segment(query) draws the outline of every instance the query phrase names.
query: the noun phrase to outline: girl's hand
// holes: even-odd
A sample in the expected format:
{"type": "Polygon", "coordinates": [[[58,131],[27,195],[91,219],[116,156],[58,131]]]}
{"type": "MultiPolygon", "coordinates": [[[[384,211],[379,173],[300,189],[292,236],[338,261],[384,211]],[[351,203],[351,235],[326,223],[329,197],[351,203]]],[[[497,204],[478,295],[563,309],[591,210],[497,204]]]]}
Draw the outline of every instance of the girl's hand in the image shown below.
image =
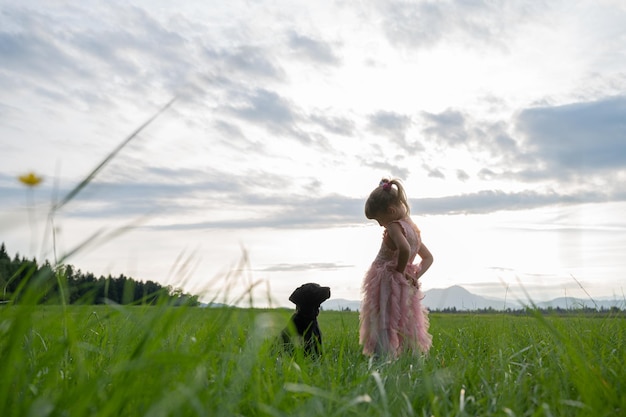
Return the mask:
{"type": "Polygon", "coordinates": [[[421,266],[412,264],[407,266],[406,270],[404,275],[405,277],[409,283],[417,288],[421,287],[420,286],[418,279],[419,271],[420,271],[420,267],[421,266]]]}
{"type": "Polygon", "coordinates": [[[420,284],[418,279],[414,277],[407,276],[407,280],[409,281],[410,285],[414,286],[417,290],[418,289],[420,288],[420,284]]]}

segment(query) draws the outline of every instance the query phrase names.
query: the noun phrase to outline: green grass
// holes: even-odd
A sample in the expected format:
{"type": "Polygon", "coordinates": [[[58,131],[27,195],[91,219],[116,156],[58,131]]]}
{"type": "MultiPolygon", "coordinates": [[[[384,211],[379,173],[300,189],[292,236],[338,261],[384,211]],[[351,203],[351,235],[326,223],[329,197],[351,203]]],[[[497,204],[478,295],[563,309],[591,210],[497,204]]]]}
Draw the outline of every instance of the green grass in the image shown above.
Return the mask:
{"type": "MultiPolygon", "coordinates": [[[[34,306],[41,300],[47,284],[44,276],[33,276],[33,290],[21,286],[21,305],[0,305],[0,417],[93,416],[325,416],[626,416],[626,320],[622,317],[575,317],[484,315],[431,315],[432,349],[427,357],[404,356],[393,362],[372,362],[362,355],[358,343],[358,313],[348,312],[322,312],[319,319],[324,336],[324,356],[319,360],[306,359],[297,351],[294,357],[276,354],[272,341],[288,321],[290,310],[212,309],[160,306],[34,306]]],[[[65,196],[52,204],[47,232],[52,234],[55,274],[66,259],[89,247],[108,241],[129,228],[132,224],[112,231],[95,233],[57,260],[54,227],[54,216],[79,194],[117,154],[147,126],[172,105],[173,99],[131,134],[65,196]]],[[[61,284],[65,277],[56,275],[61,284]]]]}
{"type": "Polygon", "coordinates": [[[0,308],[0,416],[353,416],[613,416],[626,414],[626,370],[626,319],[614,317],[519,317],[503,315],[430,315],[434,344],[428,358],[403,357],[391,363],[370,361],[359,352],[357,312],[322,312],[319,319],[324,335],[325,356],[319,360],[276,355],[271,342],[292,314],[289,310],[213,309],[155,306],[151,307],[87,306],[4,306],[0,308]]]}

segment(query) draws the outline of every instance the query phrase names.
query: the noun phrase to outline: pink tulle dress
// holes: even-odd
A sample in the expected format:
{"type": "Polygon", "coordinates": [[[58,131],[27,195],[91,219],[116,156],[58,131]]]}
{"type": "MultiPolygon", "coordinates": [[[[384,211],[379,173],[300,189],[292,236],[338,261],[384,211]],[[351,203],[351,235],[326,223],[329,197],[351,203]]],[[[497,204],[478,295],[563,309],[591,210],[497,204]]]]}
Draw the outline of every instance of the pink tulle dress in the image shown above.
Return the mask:
{"type": "MultiPolygon", "coordinates": [[[[421,303],[423,296],[415,277],[411,280],[395,270],[398,257],[398,250],[389,249],[384,238],[378,254],[365,276],[362,288],[363,296],[360,313],[360,343],[363,347],[363,354],[370,356],[374,355],[397,358],[402,352],[419,353],[427,353],[432,344],[432,337],[428,332],[429,324],[428,313],[421,303]]],[[[421,243],[419,228],[408,217],[398,221],[410,246],[410,256],[405,273],[413,278],[418,271],[420,266],[413,263],[421,243]]]]}

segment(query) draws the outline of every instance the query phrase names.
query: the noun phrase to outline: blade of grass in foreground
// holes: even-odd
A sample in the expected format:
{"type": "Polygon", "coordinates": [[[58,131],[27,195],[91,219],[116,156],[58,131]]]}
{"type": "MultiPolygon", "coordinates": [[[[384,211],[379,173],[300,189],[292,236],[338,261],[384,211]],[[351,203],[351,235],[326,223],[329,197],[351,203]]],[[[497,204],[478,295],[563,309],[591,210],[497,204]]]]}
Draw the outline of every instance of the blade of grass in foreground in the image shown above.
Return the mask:
{"type": "MultiPolygon", "coordinates": [[[[128,136],[111,152],[81,181],[59,201],[53,204],[48,215],[48,227],[45,229],[44,238],[45,243],[50,230],[52,234],[52,241],[55,265],[63,261],[57,261],[56,250],[56,235],[54,221],[55,214],[63,207],[78,195],[96,176],[112,159],[142,131],[171,106],[178,97],[174,97],[147,120],[136,129],[128,136]]],[[[80,245],[71,252],[64,255],[62,259],[68,258],[74,252],[84,248],[80,245]]],[[[102,231],[98,231],[95,235],[88,239],[89,242],[95,240],[102,231]]],[[[117,231],[115,231],[111,234],[116,234],[129,229],[126,227],[122,227],[117,231]]]]}
{"type": "Polygon", "coordinates": [[[99,172],[102,169],[129,143],[143,130],[159,116],[173,104],[177,97],[174,97],[155,114],[142,124],[125,139],[109,154],[105,158],[95,169],[91,172],[58,203],[53,206],[52,212],[57,211],[74,198],[84,187],[88,185],[99,172]]]}

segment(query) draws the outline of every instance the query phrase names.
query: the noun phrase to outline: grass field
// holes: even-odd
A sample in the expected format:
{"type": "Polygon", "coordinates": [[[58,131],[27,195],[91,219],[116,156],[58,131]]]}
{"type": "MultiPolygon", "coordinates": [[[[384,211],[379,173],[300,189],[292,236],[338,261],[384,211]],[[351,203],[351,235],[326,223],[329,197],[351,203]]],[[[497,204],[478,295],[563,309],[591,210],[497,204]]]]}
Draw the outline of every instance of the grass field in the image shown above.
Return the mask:
{"type": "Polygon", "coordinates": [[[626,319],[614,317],[564,317],[488,315],[431,315],[431,329],[435,342],[428,358],[402,357],[393,363],[371,362],[359,353],[357,312],[322,312],[318,320],[324,334],[325,354],[321,360],[275,355],[271,340],[287,322],[290,310],[184,308],[163,306],[142,307],[96,306],[0,306],[0,414],[4,416],[413,416],[626,416],[626,319]]]}
{"type": "MultiPolygon", "coordinates": [[[[573,416],[626,416],[626,319],[619,317],[556,317],[533,314],[526,316],[496,315],[431,315],[432,350],[427,357],[404,356],[393,362],[370,361],[362,355],[358,343],[358,314],[353,312],[322,312],[318,320],[324,334],[324,356],[319,360],[304,358],[298,351],[294,357],[276,354],[272,341],[286,324],[291,311],[274,310],[156,306],[37,306],[0,304],[0,417],[167,416],[573,416]]],[[[173,99],[119,144],[87,176],[50,208],[49,220],[80,193],[116,155],[172,103],[173,99]]],[[[110,240],[130,227],[124,226],[101,235],[95,234],[55,262],[57,266],[89,245],[110,240]]],[[[31,292],[25,285],[20,302],[35,304],[41,300],[37,284],[31,292]]],[[[32,173],[20,179],[30,190],[43,180],[32,173]]],[[[45,282],[35,275],[34,282],[45,287],[45,282]]]]}

